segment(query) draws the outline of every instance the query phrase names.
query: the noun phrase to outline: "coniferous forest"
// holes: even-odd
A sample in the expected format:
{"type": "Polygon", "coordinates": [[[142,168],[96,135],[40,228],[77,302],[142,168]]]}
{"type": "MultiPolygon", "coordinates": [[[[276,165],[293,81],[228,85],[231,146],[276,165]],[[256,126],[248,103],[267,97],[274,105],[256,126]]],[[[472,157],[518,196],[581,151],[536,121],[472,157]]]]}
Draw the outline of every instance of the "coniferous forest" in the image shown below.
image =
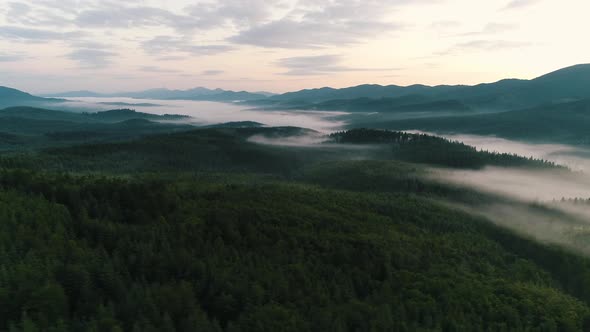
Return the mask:
{"type": "Polygon", "coordinates": [[[459,202],[475,208],[506,198],[438,181],[429,176],[432,168],[479,169],[487,166],[544,169],[565,172],[569,170],[547,161],[477,150],[464,144],[426,135],[363,129],[335,133],[325,137],[325,143],[309,146],[264,145],[249,140],[254,135],[275,139],[305,135],[310,132],[292,127],[234,128],[230,126],[190,130],[153,124],[158,129],[147,136],[128,130],[123,138],[109,130],[94,132],[100,140],[86,144],[45,141],[42,147],[35,138],[28,143],[3,142],[0,176],[0,331],[437,331],[578,331],[590,328],[590,259],[569,248],[540,242],[445,202],[459,202]]]}

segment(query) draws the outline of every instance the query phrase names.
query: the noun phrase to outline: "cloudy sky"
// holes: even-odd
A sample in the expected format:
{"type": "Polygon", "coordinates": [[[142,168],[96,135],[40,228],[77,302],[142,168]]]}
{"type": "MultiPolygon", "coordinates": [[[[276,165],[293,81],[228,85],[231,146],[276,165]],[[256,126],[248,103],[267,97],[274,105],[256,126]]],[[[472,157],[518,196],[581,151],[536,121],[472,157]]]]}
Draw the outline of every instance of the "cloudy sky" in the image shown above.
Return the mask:
{"type": "Polygon", "coordinates": [[[584,36],[590,29],[590,0],[222,0],[0,0],[0,84],[38,93],[85,89],[107,92],[166,87],[182,89],[199,86],[240,90],[283,92],[303,88],[327,86],[341,87],[367,83],[407,85],[417,83],[430,84],[469,84],[494,81],[505,77],[532,78],[553,70],[578,63],[590,62],[590,45],[584,36]]]}

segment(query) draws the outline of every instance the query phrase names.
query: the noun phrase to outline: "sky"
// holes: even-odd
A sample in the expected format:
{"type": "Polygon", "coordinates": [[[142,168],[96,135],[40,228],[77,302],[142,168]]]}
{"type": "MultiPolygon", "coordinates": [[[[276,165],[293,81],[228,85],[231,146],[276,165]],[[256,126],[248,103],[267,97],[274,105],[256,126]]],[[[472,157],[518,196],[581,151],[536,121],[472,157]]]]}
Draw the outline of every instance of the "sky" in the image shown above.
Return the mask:
{"type": "Polygon", "coordinates": [[[0,0],[0,84],[35,93],[50,93],[77,90],[105,92],[133,91],[154,88],[186,89],[200,86],[236,90],[282,92],[327,86],[344,87],[368,83],[405,85],[474,84],[509,78],[530,79],[554,70],[576,64],[590,62],[590,45],[583,36],[590,30],[590,0],[237,0],[125,0],[0,0]]]}

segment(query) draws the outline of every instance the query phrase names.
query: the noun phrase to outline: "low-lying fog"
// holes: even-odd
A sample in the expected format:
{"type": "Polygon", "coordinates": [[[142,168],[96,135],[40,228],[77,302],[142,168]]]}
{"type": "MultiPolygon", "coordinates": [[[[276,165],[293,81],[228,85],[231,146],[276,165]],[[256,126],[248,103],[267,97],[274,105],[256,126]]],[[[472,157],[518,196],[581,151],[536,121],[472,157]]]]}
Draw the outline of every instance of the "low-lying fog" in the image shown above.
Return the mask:
{"type": "Polygon", "coordinates": [[[569,170],[550,169],[546,170],[536,170],[517,168],[488,167],[482,170],[433,170],[432,175],[438,180],[476,189],[480,191],[494,194],[512,200],[493,202],[475,207],[469,206],[461,206],[470,213],[481,215],[498,224],[542,241],[559,244],[590,256],[590,181],[590,157],[589,150],[579,147],[557,144],[533,144],[508,140],[502,138],[470,135],[442,135],[448,139],[460,141],[479,149],[504,153],[514,153],[522,156],[548,160],[568,167],[569,170]]]}
{"type": "Polygon", "coordinates": [[[451,140],[459,141],[482,150],[486,150],[491,152],[508,153],[513,153],[521,156],[530,157],[552,161],[558,164],[566,166],[572,170],[577,171],[582,171],[586,170],[590,172],[590,149],[586,149],[562,144],[535,144],[511,140],[490,136],[469,135],[455,134],[440,134],[418,131],[409,131],[416,133],[422,133],[444,137],[451,140]]]}
{"type": "Polygon", "coordinates": [[[455,183],[476,187],[482,190],[500,194],[521,200],[530,201],[544,201],[559,200],[563,198],[590,198],[590,150],[584,148],[558,144],[535,144],[504,139],[496,137],[469,135],[439,135],[452,140],[460,141],[482,150],[503,153],[513,153],[521,156],[547,160],[568,167],[570,170],[533,170],[518,168],[489,167],[482,170],[447,170],[437,171],[438,176],[455,183]]]}
{"type": "Polygon", "coordinates": [[[156,114],[171,114],[188,115],[196,125],[209,125],[227,122],[244,121],[253,121],[272,126],[294,126],[312,129],[322,132],[329,132],[337,130],[343,126],[344,122],[337,118],[344,114],[339,112],[305,111],[279,111],[254,109],[228,103],[179,100],[161,100],[126,98],[101,98],[85,97],[83,98],[70,98],[68,102],[58,104],[60,108],[76,111],[94,112],[98,110],[108,110],[120,108],[129,108],[141,112],[156,114]]]}

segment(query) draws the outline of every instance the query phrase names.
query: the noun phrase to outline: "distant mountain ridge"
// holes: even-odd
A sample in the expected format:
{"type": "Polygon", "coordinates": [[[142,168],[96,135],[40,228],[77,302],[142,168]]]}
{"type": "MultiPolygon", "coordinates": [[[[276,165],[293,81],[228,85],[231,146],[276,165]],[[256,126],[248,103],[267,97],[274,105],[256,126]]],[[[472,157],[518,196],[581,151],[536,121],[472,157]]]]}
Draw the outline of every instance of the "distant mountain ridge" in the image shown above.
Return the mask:
{"type": "MultiPolygon", "coordinates": [[[[457,111],[474,110],[484,111],[513,110],[533,107],[546,104],[553,104],[590,98],[590,64],[579,64],[543,75],[531,80],[505,79],[492,83],[485,83],[472,86],[464,85],[448,85],[430,86],[417,84],[408,86],[366,84],[352,87],[338,89],[327,87],[315,89],[308,89],[276,95],[271,95],[265,92],[255,93],[244,91],[232,91],[199,87],[187,90],[153,89],[143,91],[105,94],[88,91],[76,91],[47,95],[45,97],[123,97],[147,99],[182,100],[228,102],[240,101],[250,105],[271,108],[294,109],[319,109],[326,106],[333,110],[376,111],[399,110],[403,100],[405,109],[414,111],[431,110],[438,105],[457,111]],[[405,103],[407,99],[414,99],[414,103],[405,103]]],[[[10,88],[0,87],[0,107],[28,105],[33,107],[37,103],[51,101],[10,88]]]]}
{"type": "Polygon", "coordinates": [[[362,127],[398,130],[417,130],[448,134],[462,133],[487,136],[492,135],[509,139],[521,140],[542,143],[560,143],[590,146],[590,99],[584,99],[575,101],[553,104],[549,104],[518,110],[493,113],[484,113],[466,116],[447,116],[394,120],[387,120],[387,118],[369,118],[355,123],[350,127],[362,127]]]}
{"type": "Polygon", "coordinates": [[[212,101],[220,101],[225,102],[254,100],[267,98],[270,94],[265,92],[259,93],[255,93],[244,91],[234,91],[219,89],[209,89],[201,87],[185,90],[173,90],[162,88],[145,90],[143,91],[115,93],[110,94],[106,93],[98,93],[90,91],[76,91],[45,95],[47,97],[123,97],[143,99],[181,100],[212,101]]]}
{"type": "Polygon", "coordinates": [[[10,100],[8,99],[17,100],[41,100],[44,98],[34,96],[30,94],[16,89],[3,86],[0,86],[0,99],[3,100],[10,100]]]}
{"type": "Polygon", "coordinates": [[[44,98],[36,96],[30,94],[10,87],[0,86],[0,108],[3,108],[17,106],[42,106],[58,102],[63,102],[63,99],[48,98],[44,98]]]}
{"type": "Polygon", "coordinates": [[[389,85],[385,86],[368,84],[339,89],[326,87],[315,89],[307,89],[269,97],[265,102],[266,106],[287,104],[291,106],[317,104],[335,100],[348,100],[362,98],[378,99],[385,98],[399,98],[414,95],[420,95],[432,102],[443,100],[456,100],[470,107],[485,109],[500,109],[504,110],[531,107],[548,103],[555,103],[590,98],[590,64],[580,64],[555,71],[531,80],[505,79],[492,83],[485,83],[472,86],[462,85],[441,85],[437,86],[415,85],[405,86],[389,85]]]}

